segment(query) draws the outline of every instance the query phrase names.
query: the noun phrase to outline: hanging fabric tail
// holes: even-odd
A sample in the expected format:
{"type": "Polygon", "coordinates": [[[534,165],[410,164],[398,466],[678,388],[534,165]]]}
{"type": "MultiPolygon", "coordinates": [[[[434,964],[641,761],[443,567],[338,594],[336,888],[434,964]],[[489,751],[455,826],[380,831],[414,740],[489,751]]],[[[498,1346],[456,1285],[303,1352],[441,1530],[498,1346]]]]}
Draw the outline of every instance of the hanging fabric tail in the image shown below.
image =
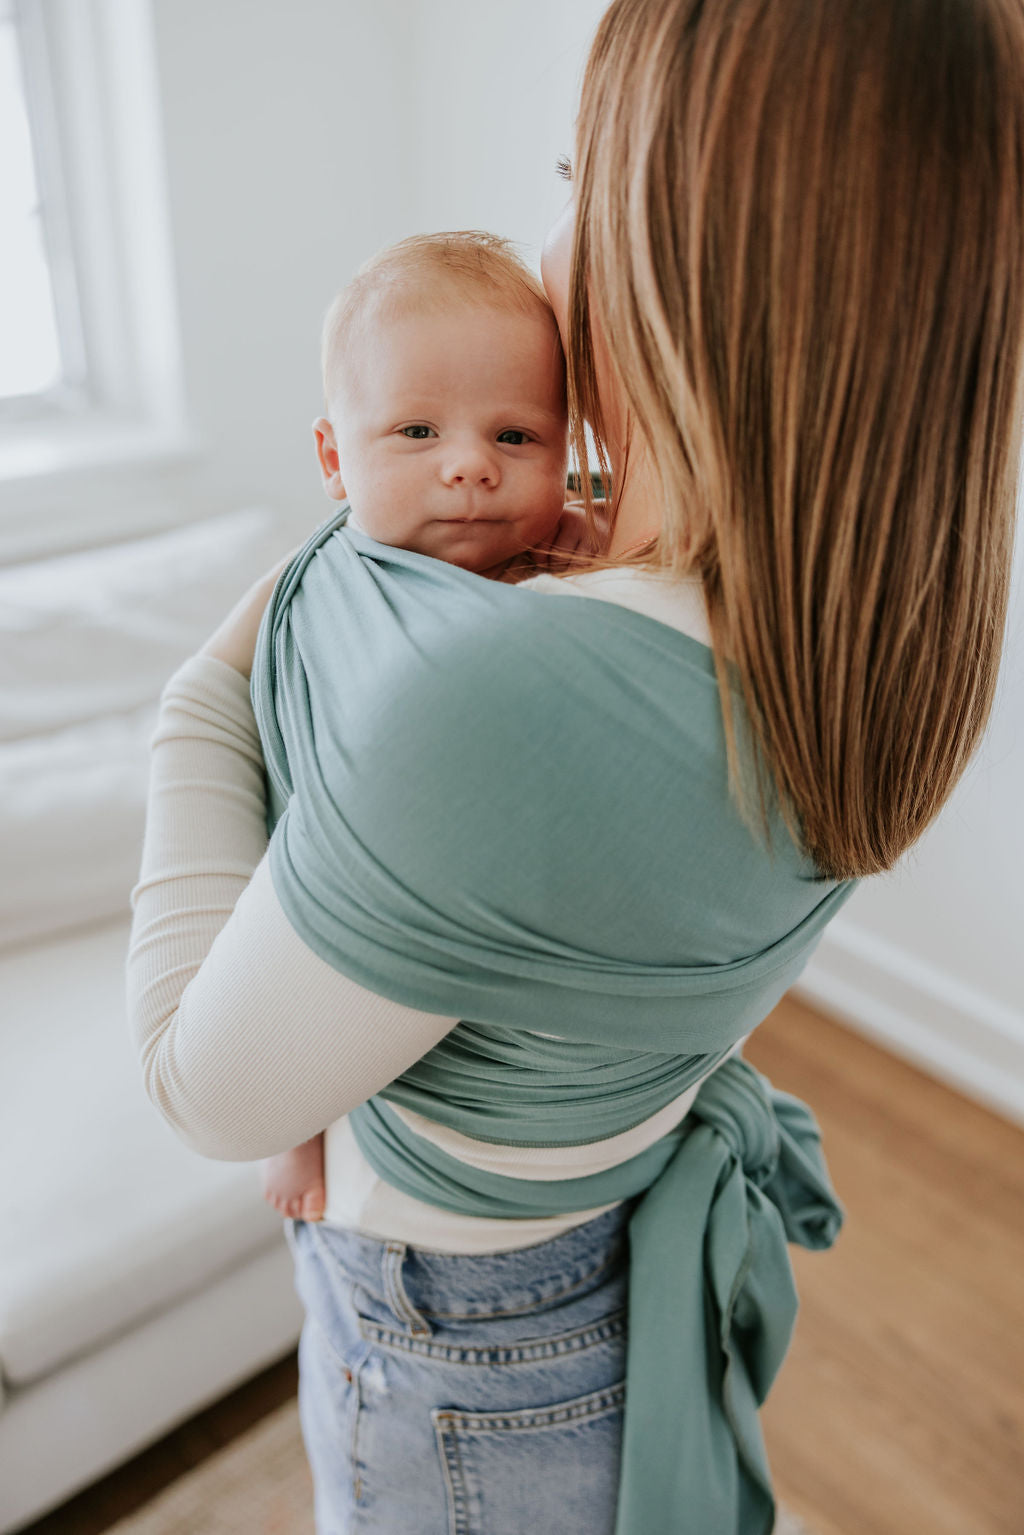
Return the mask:
{"type": "Polygon", "coordinates": [[[776,1089],[747,1063],[732,1059],[703,1085],[690,1115],[701,1122],[635,1209],[630,1225],[630,1286],[626,1414],[616,1535],[636,1535],[655,1530],[716,1535],[769,1535],[775,1521],[775,1503],[758,1414],[787,1352],[799,1308],[786,1239],[811,1249],[832,1246],[844,1216],[822,1158],[820,1132],[808,1105],[776,1089]]]}

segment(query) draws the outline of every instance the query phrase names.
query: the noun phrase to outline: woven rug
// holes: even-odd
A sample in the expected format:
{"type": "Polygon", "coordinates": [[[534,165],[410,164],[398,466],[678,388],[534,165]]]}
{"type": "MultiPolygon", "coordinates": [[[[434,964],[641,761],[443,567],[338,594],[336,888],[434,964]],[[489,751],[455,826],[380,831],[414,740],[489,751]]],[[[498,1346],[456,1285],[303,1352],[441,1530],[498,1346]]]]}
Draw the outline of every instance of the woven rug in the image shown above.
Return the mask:
{"type": "MultiPolygon", "coordinates": [[[[312,1491],[302,1443],[296,1403],[292,1400],[273,1412],[253,1428],[174,1483],[134,1515],[113,1525],[107,1535],[313,1535],[312,1491]]],[[[773,1535],[814,1535],[813,1531],[795,1516],[780,1509],[773,1535]]]]}

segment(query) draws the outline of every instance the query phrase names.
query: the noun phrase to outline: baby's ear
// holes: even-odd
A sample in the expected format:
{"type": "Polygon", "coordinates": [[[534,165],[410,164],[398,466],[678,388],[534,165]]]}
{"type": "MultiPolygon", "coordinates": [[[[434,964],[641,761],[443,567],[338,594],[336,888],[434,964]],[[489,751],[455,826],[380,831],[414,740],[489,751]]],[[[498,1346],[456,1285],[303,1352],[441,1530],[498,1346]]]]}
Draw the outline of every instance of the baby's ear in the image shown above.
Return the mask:
{"type": "Polygon", "coordinates": [[[341,476],[336,439],[334,429],[329,419],[321,416],[313,424],[317,455],[325,491],[331,499],[341,501],[346,499],[346,492],[341,476]]]}

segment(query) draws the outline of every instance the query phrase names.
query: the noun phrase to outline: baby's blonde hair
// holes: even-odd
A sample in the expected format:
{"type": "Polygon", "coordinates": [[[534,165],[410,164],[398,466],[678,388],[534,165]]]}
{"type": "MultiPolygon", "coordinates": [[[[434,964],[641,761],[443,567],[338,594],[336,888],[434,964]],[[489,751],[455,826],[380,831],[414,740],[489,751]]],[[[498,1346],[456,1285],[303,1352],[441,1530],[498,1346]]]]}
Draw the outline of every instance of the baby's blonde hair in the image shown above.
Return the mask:
{"type": "Polygon", "coordinates": [[[339,369],[348,345],[364,323],[409,312],[443,312],[455,302],[468,302],[513,313],[542,312],[556,329],[553,313],[540,281],[523,262],[508,239],[485,231],[465,230],[412,235],[377,253],[361,266],[352,280],[336,295],[324,319],[321,351],[324,394],[329,408],[337,388],[339,369]]]}

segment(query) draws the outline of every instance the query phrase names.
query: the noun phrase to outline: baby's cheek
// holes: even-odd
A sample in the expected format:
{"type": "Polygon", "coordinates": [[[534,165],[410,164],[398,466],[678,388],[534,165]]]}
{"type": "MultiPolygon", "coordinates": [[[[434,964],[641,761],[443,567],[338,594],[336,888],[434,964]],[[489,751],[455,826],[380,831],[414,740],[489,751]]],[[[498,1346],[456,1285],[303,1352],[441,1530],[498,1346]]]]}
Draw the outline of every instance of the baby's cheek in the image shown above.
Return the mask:
{"type": "Polygon", "coordinates": [[[535,500],[532,514],[530,534],[532,541],[536,542],[554,535],[562,518],[564,505],[568,495],[563,476],[555,480],[548,479],[535,500]]]}
{"type": "Polygon", "coordinates": [[[353,500],[353,506],[360,524],[368,534],[379,542],[392,546],[413,547],[413,541],[422,529],[407,515],[403,515],[403,508],[409,499],[404,495],[386,490],[382,493],[376,486],[374,492],[364,494],[357,503],[353,500]]]}

